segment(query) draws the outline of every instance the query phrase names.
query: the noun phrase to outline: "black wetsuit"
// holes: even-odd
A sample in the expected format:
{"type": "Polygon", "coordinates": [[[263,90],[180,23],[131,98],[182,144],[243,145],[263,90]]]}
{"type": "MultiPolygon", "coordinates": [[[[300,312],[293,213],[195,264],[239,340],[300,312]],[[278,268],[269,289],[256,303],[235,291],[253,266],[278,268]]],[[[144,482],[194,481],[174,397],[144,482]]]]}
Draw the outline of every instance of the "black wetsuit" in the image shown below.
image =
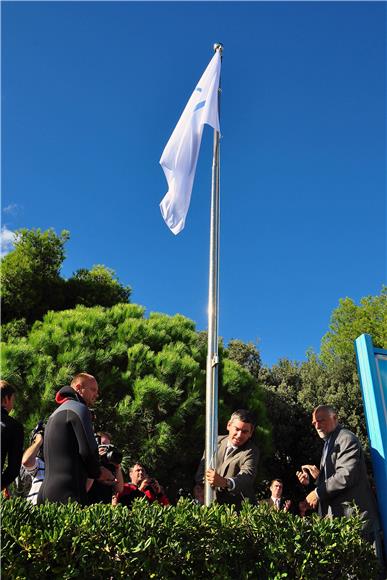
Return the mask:
{"type": "Polygon", "coordinates": [[[56,400],[61,406],[50,416],[46,426],[44,438],[45,478],[38,496],[38,504],[48,501],[60,503],[66,503],[70,500],[78,502],[83,505],[87,504],[86,482],[87,478],[98,478],[100,473],[100,466],[97,442],[94,436],[90,412],[83,399],[72,387],[64,387],[57,393],[56,400]]]}
{"type": "Polygon", "coordinates": [[[23,452],[24,429],[22,425],[12,417],[9,416],[7,410],[1,406],[1,489],[3,489],[13,482],[19,474],[23,452]],[[8,464],[5,470],[3,470],[6,458],[8,459],[8,464]]]}

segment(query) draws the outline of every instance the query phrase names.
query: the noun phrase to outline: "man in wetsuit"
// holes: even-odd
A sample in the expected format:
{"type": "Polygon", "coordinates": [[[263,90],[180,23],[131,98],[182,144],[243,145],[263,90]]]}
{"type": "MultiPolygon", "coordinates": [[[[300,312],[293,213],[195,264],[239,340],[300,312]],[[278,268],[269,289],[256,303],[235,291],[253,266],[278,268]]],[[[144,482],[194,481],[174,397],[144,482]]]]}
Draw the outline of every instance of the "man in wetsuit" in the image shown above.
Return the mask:
{"type": "Polygon", "coordinates": [[[85,373],[79,373],[73,379],[70,385],[59,390],[56,396],[56,401],[60,406],[50,417],[45,428],[44,451],[46,474],[38,496],[38,505],[47,500],[59,503],[66,503],[70,500],[78,502],[84,506],[88,503],[86,484],[88,477],[109,484],[114,484],[114,475],[107,469],[100,465],[97,442],[94,435],[90,410],[93,406],[98,396],[98,385],[96,380],[92,375],[85,373]]]}

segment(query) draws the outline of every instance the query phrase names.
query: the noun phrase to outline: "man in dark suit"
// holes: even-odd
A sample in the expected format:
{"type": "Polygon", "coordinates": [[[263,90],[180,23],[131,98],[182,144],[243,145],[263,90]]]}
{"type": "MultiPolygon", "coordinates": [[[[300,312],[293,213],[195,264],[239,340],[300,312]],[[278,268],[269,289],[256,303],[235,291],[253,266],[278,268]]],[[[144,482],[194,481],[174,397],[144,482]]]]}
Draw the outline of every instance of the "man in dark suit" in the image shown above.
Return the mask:
{"type": "Polygon", "coordinates": [[[216,469],[209,469],[204,474],[205,463],[203,456],[195,477],[196,483],[203,483],[205,477],[207,481],[216,491],[216,502],[240,505],[243,499],[254,500],[254,484],[258,466],[259,452],[258,448],[251,440],[254,430],[254,420],[251,413],[245,410],[238,410],[233,413],[227,425],[228,435],[220,436],[218,442],[216,469]]]}
{"type": "Polygon", "coordinates": [[[307,495],[306,500],[310,507],[318,509],[320,515],[336,517],[345,516],[349,517],[353,510],[350,503],[354,501],[362,512],[366,523],[365,532],[378,529],[378,517],[376,503],[369,484],[363,450],[357,437],[350,431],[339,424],[335,410],[331,406],[323,405],[318,407],[313,411],[312,422],[320,438],[324,439],[324,446],[319,469],[315,466],[302,466],[302,471],[297,472],[298,479],[304,485],[309,485],[309,472],[316,481],[316,488],[307,495]]]}
{"type": "Polygon", "coordinates": [[[16,478],[19,474],[23,452],[23,448],[24,430],[22,425],[12,417],[9,416],[9,412],[13,409],[15,398],[15,388],[5,380],[0,380],[1,396],[1,490],[6,489],[16,478]],[[6,458],[9,465],[4,469],[6,458]]]}
{"type": "Polygon", "coordinates": [[[261,500],[260,503],[267,503],[271,507],[279,511],[289,511],[291,504],[291,500],[285,500],[282,495],[283,491],[283,483],[281,479],[277,478],[271,481],[270,486],[271,498],[261,500]]]}

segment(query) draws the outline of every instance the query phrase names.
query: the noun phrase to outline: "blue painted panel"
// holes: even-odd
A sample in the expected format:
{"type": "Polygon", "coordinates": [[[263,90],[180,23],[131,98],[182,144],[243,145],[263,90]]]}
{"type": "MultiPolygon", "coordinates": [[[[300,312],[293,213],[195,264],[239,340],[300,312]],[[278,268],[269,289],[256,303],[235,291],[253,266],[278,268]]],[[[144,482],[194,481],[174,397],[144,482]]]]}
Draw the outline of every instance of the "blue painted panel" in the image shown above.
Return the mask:
{"type": "Polygon", "coordinates": [[[387,425],[387,350],[385,355],[379,354],[375,356],[379,382],[381,386],[381,390],[383,406],[384,407],[385,419],[387,425]]]}
{"type": "MultiPolygon", "coordinates": [[[[370,441],[372,462],[377,493],[379,513],[384,534],[384,538],[387,538],[387,504],[385,500],[387,491],[387,350],[374,349],[371,336],[364,334],[356,339],[355,344],[360,382],[364,404],[368,436],[370,441]]],[[[385,541],[384,549],[387,557],[387,546],[385,541]]]]}

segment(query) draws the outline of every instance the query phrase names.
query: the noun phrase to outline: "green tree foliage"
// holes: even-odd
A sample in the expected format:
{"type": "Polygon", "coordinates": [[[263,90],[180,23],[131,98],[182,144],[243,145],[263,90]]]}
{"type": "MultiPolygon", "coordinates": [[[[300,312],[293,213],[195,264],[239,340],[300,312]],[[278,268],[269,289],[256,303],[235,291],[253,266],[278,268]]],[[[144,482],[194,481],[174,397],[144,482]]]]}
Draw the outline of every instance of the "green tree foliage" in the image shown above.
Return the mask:
{"type": "Polygon", "coordinates": [[[66,287],[66,308],[72,308],[79,304],[86,306],[92,306],[99,305],[109,307],[121,302],[124,303],[128,302],[131,291],[130,287],[121,285],[118,281],[113,270],[102,265],[95,265],[90,270],[84,269],[80,269],[74,273],[72,277],[67,280],[66,287]]]}
{"type": "MultiPolygon", "coordinates": [[[[204,446],[205,382],[206,353],[203,347],[203,337],[195,331],[194,322],[180,315],[171,317],[155,312],[144,318],[144,307],[132,304],[117,304],[111,308],[79,306],[72,310],[46,313],[43,321],[36,321],[27,337],[14,339],[3,345],[3,376],[20,387],[16,413],[29,431],[41,417],[47,417],[55,407],[54,398],[57,389],[69,383],[75,372],[86,371],[96,376],[100,386],[101,398],[96,406],[97,428],[112,432],[115,444],[124,449],[130,462],[140,458],[167,485],[172,496],[179,487],[192,488],[192,480],[204,446]]],[[[219,393],[220,404],[219,423],[221,433],[231,413],[235,408],[248,406],[256,413],[259,426],[257,437],[262,450],[268,449],[269,425],[266,418],[261,391],[248,371],[233,361],[224,358],[221,365],[219,393]]]]}
{"type": "Polygon", "coordinates": [[[226,357],[236,362],[241,366],[247,369],[248,371],[253,377],[258,378],[261,365],[261,356],[256,346],[251,342],[247,343],[247,344],[240,340],[232,339],[229,342],[225,352],[226,357]]]}
{"type": "Polygon", "coordinates": [[[369,296],[362,298],[358,306],[351,298],[341,299],[338,308],[335,309],[331,317],[329,332],[323,337],[321,347],[321,358],[324,364],[331,367],[338,362],[342,364],[343,362],[355,364],[354,341],[358,336],[364,333],[370,334],[373,340],[374,346],[380,348],[387,348],[387,286],[383,286],[379,296],[369,296]]]}
{"type": "Polygon", "coordinates": [[[61,307],[63,300],[63,290],[64,282],[59,273],[65,256],[64,245],[69,238],[69,232],[63,231],[58,237],[52,229],[46,231],[21,229],[16,234],[13,250],[2,259],[1,266],[2,312],[2,319],[4,323],[17,319],[25,318],[29,323],[42,317],[48,309],[57,309],[61,307]]]}
{"type": "Polygon", "coordinates": [[[1,326],[1,341],[11,341],[12,339],[22,337],[27,335],[29,327],[25,318],[15,319],[1,326]]]}
{"type": "Polygon", "coordinates": [[[65,231],[58,235],[51,229],[43,232],[39,229],[22,229],[17,231],[13,250],[1,260],[1,270],[3,338],[25,336],[27,328],[36,320],[41,320],[44,314],[50,310],[62,310],[72,308],[79,304],[90,306],[100,305],[109,307],[122,302],[128,302],[131,291],[130,287],[121,285],[116,278],[114,271],[102,265],[95,265],[91,270],[80,269],[70,278],[66,280],[60,276],[60,270],[65,258],[64,244],[69,240],[69,232],[65,231]]]}

